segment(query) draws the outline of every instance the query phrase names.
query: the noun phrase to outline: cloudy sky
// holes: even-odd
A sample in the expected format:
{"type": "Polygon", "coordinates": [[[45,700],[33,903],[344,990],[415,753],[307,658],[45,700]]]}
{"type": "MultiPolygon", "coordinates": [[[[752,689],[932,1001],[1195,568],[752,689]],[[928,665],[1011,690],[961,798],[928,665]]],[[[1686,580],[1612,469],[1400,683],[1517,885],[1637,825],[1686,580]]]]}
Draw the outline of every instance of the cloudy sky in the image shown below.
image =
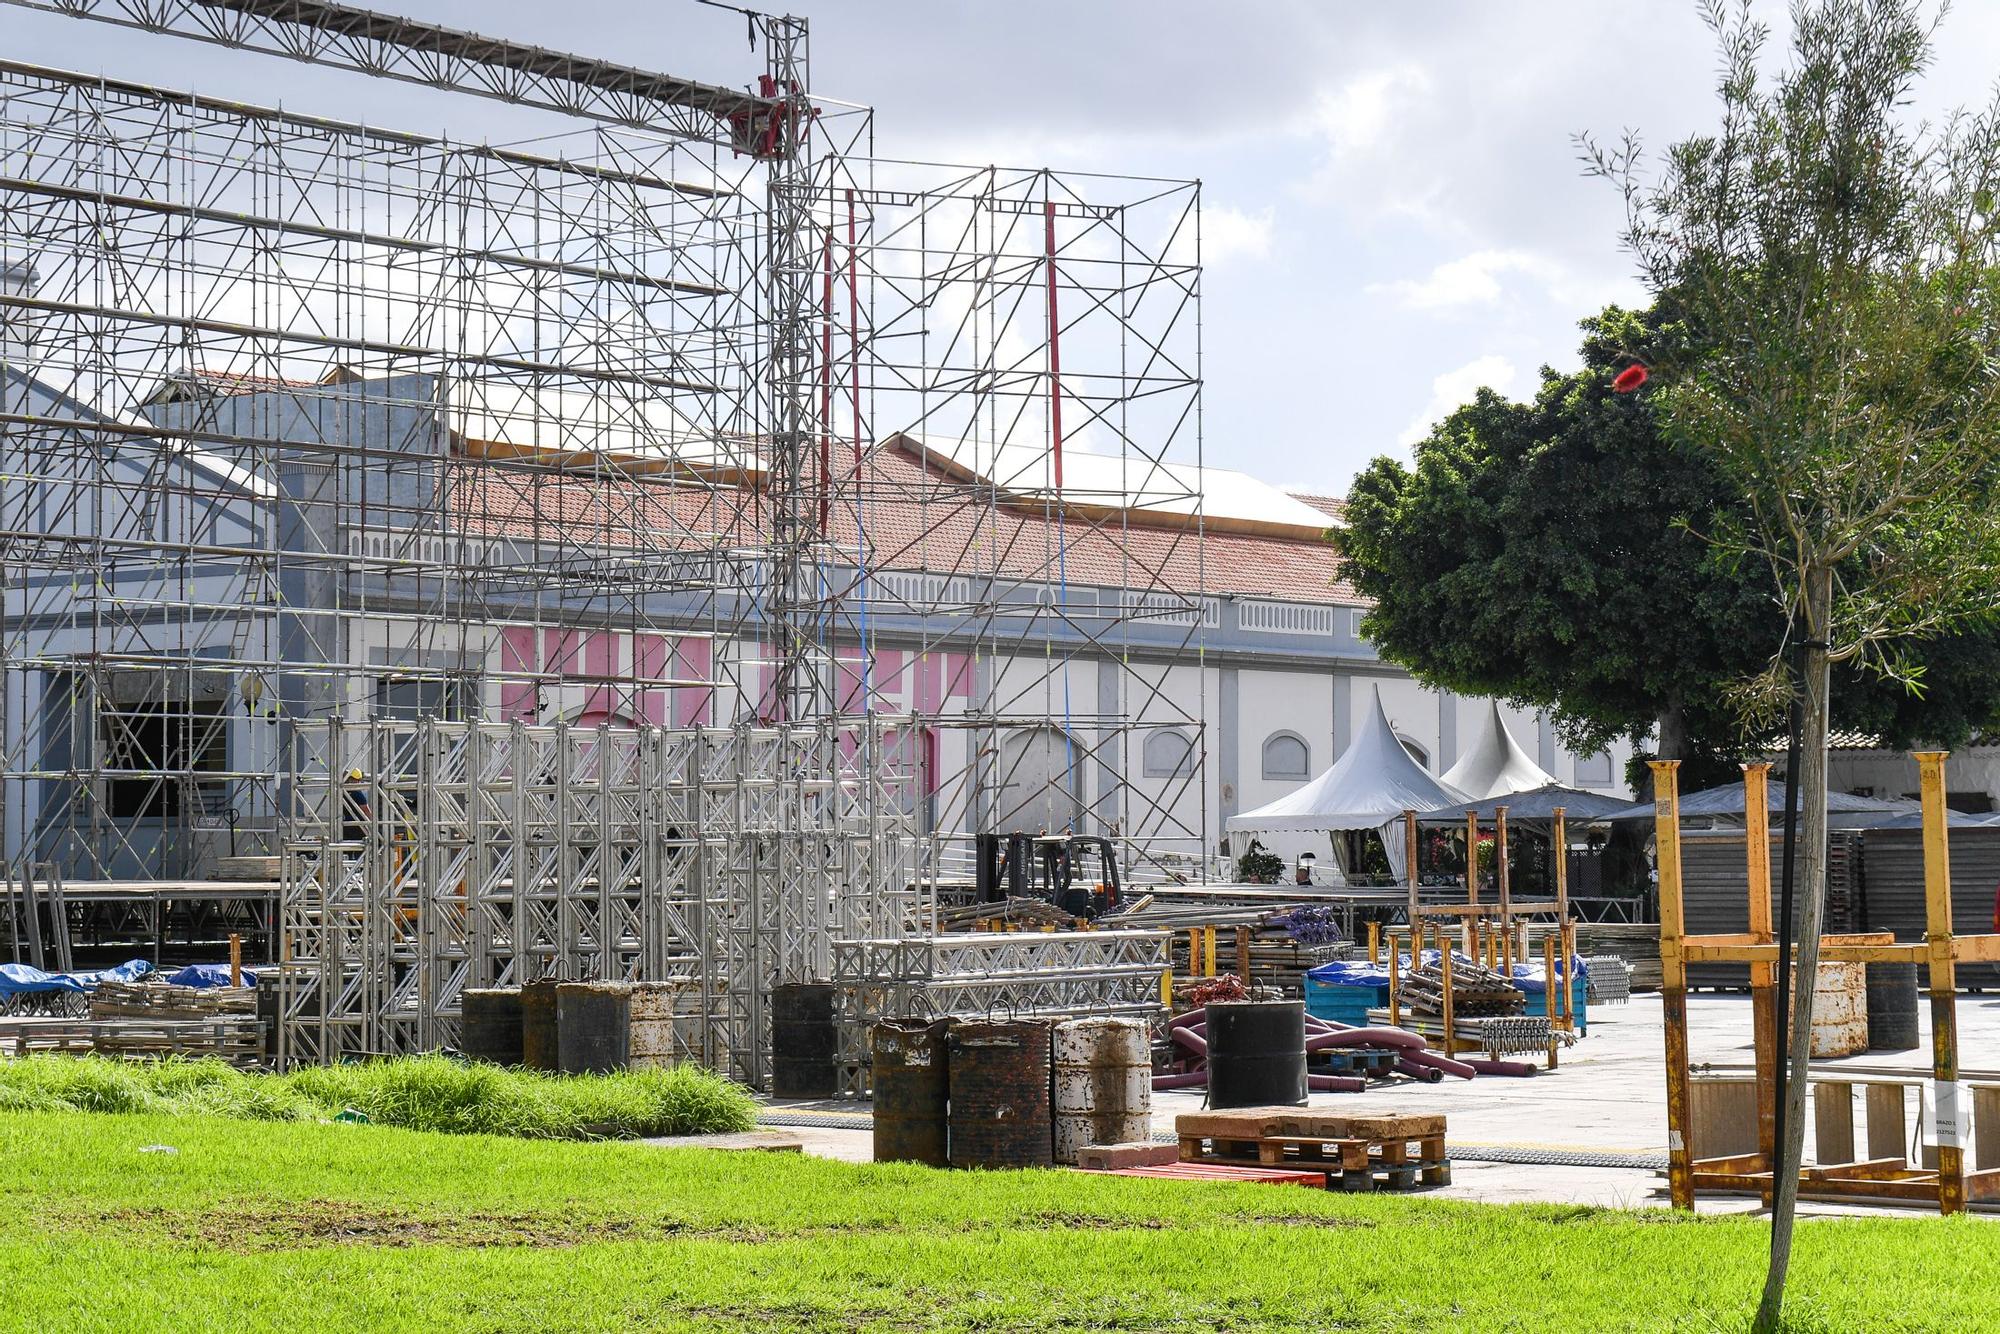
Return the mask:
{"type": "MultiPolygon", "coordinates": [[[[875,106],[878,150],[889,156],[1199,177],[1205,205],[1206,457],[1285,485],[1337,492],[1375,454],[1403,454],[1428,424],[1483,384],[1523,396],[1541,364],[1573,365],[1575,320],[1607,301],[1640,298],[1616,239],[1620,207],[1611,187],[1581,175],[1572,135],[1637,129],[1655,147],[1713,123],[1714,46],[1692,2],[1620,6],[1559,0],[1472,4],[1193,3],[1188,0],[1009,0],[996,2],[797,0],[814,25],[814,80],[819,92],[875,106]]],[[[355,80],[286,63],[7,7],[0,10],[0,50],[15,58],[410,128],[468,131],[463,108],[446,113],[424,89],[371,88],[368,106],[354,106],[355,80]]],[[[726,84],[745,84],[758,72],[739,17],[682,0],[370,0],[373,7],[726,84]]],[[[2000,6],[1965,5],[1947,20],[1920,109],[1985,102],[2000,61],[2000,6]]],[[[511,137],[510,109],[477,102],[471,127],[498,141],[511,137]]],[[[1782,6],[1760,3],[1782,30],[1782,6]]]]}

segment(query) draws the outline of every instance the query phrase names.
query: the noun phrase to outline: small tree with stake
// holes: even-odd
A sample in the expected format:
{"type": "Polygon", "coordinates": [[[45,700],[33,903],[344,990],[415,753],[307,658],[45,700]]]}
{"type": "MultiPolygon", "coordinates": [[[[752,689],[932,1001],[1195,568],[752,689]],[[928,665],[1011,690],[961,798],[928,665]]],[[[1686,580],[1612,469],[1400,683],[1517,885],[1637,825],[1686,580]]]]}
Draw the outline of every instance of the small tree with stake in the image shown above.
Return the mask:
{"type": "Polygon", "coordinates": [[[1777,1328],[1790,1253],[1802,1143],[1812,987],[1825,899],[1829,665],[1856,660],[1922,688],[1901,646],[1991,610],[2000,599],[2000,216],[2000,119],[1992,111],[1913,126],[1904,104],[1930,59],[1934,27],[1914,0],[1797,0],[1789,66],[1771,78],[1758,71],[1768,32],[1747,11],[1709,0],[1703,11],[1721,46],[1720,128],[1672,147],[1656,180],[1642,179],[1635,139],[1609,151],[1583,140],[1588,165],[1624,189],[1628,243],[1657,297],[1687,322],[1689,345],[1656,368],[1651,386],[1670,432],[1710,455],[1744,497],[1741,516],[1710,535],[1729,552],[1767,565],[1791,628],[1786,646],[1740,693],[1747,719],[1761,725],[1789,703],[1801,710],[1798,979],[1788,1038],[1789,1069],[1774,1176],[1770,1266],[1755,1328],[1777,1328]]]}

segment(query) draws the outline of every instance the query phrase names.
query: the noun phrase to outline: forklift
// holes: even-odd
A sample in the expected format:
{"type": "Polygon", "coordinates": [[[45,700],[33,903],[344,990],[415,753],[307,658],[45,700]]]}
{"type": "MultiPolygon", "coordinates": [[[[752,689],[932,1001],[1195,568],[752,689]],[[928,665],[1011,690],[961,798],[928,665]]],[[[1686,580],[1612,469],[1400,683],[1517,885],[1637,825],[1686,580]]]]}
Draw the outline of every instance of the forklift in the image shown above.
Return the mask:
{"type": "Polygon", "coordinates": [[[1121,890],[1116,853],[1109,838],[1086,835],[1030,835],[1019,831],[1006,834],[980,834],[976,836],[976,890],[981,903],[1001,902],[1010,897],[1039,898],[1076,917],[1091,920],[1119,904],[1121,890]]]}

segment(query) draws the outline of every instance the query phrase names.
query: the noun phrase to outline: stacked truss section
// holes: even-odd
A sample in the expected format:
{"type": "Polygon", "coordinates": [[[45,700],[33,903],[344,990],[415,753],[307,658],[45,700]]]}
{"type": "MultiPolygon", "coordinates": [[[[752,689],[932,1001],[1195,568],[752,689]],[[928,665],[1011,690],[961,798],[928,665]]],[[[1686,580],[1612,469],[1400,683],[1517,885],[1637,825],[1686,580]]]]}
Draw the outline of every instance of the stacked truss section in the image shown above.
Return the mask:
{"type": "Polygon", "coordinates": [[[823,724],[715,729],[531,727],[523,724],[375,723],[315,730],[306,749],[313,762],[290,777],[299,818],[284,858],[281,1061],[329,1061],[375,1052],[415,1052],[455,1043],[462,991],[541,980],[628,980],[676,984],[682,989],[676,1050],[759,1085],[768,1071],[770,986],[829,976],[834,938],[843,932],[898,931],[925,914],[908,866],[909,836],[893,804],[868,791],[883,767],[868,755],[899,722],[879,718],[862,733],[823,724]]]}

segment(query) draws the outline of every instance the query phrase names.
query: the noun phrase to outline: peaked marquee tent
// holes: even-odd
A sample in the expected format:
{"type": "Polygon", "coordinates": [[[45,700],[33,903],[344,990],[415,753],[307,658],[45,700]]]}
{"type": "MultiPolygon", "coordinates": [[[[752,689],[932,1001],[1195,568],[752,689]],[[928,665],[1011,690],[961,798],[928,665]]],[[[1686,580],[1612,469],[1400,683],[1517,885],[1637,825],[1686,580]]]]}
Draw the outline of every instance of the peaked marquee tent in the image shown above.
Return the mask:
{"type": "Polygon", "coordinates": [[[1554,785],[1559,781],[1539,766],[1516,741],[1505,725],[1497,703],[1490,704],[1486,725],[1471,746],[1443,777],[1444,783],[1465,793],[1469,799],[1482,800],[1554,785]]]}
{"type": "Polygon", "coordinates": [[[1465,801],[1467,796],[1426,771],[1396,737],[1377,692],[1372,716],[1349,747],[1330,768],[1300,788],[1264,806],[1228,819],[1228,832],[1323,832],[1373,830],[1380,831],[1389,862],[1400,877],[1405,857],[1400,815],[1406,810],[1423,812],[1465,801]]]}

